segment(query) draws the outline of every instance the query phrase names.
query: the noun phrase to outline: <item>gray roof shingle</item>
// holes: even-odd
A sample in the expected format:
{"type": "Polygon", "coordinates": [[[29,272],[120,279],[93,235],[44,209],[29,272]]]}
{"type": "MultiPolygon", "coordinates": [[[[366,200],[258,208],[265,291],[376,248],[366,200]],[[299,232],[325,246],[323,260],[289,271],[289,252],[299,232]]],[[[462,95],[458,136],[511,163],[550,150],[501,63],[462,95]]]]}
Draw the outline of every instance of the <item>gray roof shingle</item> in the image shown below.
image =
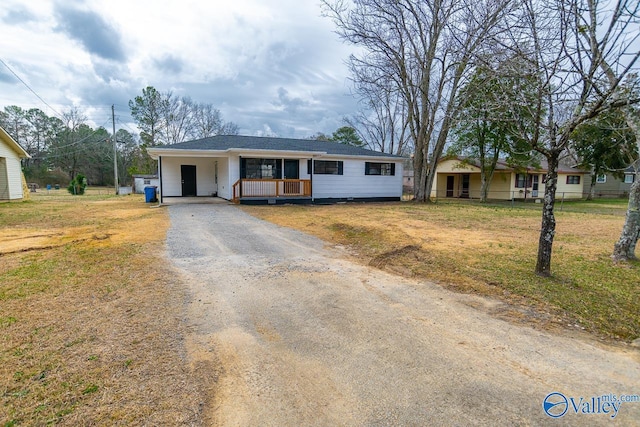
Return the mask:
{"type": "Polygon", "coordinates": [[[267,150],[280,151],[300,151],[325,153],[333,155],[356,156],[391,157],[403,158],[400,156],[378,152],[359,147],[334,142],[313,140],[309,139],[298,139],[229,135],[220,135],[196,140],[158,147],[164,149],[197,150],[217,150],[222,151],[233,149],[267,150]]]}

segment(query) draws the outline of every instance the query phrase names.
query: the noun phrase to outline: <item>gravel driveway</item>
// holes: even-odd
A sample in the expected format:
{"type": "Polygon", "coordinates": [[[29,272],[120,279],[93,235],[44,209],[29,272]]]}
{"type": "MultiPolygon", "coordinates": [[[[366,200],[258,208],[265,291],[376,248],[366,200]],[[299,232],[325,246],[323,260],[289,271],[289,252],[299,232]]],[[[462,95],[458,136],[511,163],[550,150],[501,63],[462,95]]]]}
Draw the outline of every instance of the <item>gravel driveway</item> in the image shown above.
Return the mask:
{"type": "MultiPolygon", "coordinates": [[[[487,314],[495,301],[451,293],[434,284],[399,277],[348,261],[344,253],[309,235],[263,222],[230,205],[177,205],[169,207],[171,226],[168,236],[168,254],[190,294],[188,316],[192,332],[187,343],[192,364],[207,363],[203,373],[211,376],[212,397],[204,409],[209,424],[249,426],[358,425],[609,425],[613,412],[596,414],[575,413],[569,402],[567,414],[555,420],[544,414],[542,402],[554,390],[584,403],[604,394],[640,394],[640,358],[638,350],[606,348],[595,342],[560,336],[505,322],[487,314]]],[[[640,425],[640,402],[621,404],[615,417],[616,425],[640,425]]]]}

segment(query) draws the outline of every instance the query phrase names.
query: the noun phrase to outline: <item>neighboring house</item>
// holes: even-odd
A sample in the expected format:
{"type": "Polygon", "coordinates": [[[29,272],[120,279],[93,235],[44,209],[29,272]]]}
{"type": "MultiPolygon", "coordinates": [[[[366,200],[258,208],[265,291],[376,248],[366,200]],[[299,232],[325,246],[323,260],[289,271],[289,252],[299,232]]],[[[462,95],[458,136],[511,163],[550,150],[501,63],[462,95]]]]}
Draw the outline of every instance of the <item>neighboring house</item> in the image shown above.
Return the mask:
{"type": "Polygon", "coordinates": [[[216,136],[167,146],[147,148],[151,158],[158,160],[159,192],[161,204],[166,197],[215,196],[241,203],[300,203],[346,201],[352,200],[373,201],[402,200],[403,157],[373,151],[349,145],[323,141],[245,136],[216,136]]]}
{"type": "Polygon", "coordinates": [[[135,174],[132,175],[133,181],[133,192],[137,194],[144,194],[144,189],[148,186],[154,186],[159,187],[159,180],[158,175],[149,175],[135,174]]]}
{"type": "MultiPolygon", "coordinates": [[[[633,166],[629,166],[624,172],[624,178],[621,179],[609,173],[596,176],[594,190],[594,197],[624,197],[628,195],[631,185],[635,180],[636,174],[633,166]]],[[[592,176],[590,174],[585,177],[583,190],[585,194],[589,194],[591,187],[591,182],[592,176]]]]}
{"type": "MultiPolygon", "coordinates": [[[[501,159],[497,163],[494,175],[489,188],[488,199],[502,200],[521,199],[540,199],[544,197],[547,162],[542,160],[539,168],[533,167],[522,169],[516,169],[509,166],[505,160],[501,159]]],[[[430,197],[439,198],[451,197],[456,198],[480,198],[481,183],[479,163],[472,160],[461,158],[445,158],[439,162],[436,171],[436,176],[430,197]]],[[[561,165],[558,172],[558,184],[556,193],[557,197],[572,198],[583,198],[583,184],[589,173],[573,167],[561,165]]]]}
{"type": "Polygon", "coordinates": [[[406,194],[413,194],[414,190],[414,172],[411,168],[410,170],[405,169],[403,172],[403,192],[406,194]]]}
{"type": "Polygon", "coordinates": [[[23,188],[21,162],[21,158],[30,158],[29,154],[0,126],[0,200],[21,200],[25,196],[23,188]]]}

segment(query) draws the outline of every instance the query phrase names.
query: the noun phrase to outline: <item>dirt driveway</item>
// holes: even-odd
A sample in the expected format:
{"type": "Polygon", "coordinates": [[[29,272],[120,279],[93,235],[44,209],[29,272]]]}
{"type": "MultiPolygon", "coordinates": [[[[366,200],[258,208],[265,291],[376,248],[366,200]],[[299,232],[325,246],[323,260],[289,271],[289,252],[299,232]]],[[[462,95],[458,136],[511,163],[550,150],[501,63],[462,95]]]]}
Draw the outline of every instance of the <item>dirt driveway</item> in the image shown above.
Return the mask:
{"type": "MultiPolygon", "coordinates": [[[[592,396],[640,394],[640,359],[638,350],[605,348],[594,342],[555,335],[512,324],[486,314],[496,302],[448,292],[433,284],[410,280],[350,262],[340,249],[330,248],[316,238],[256,219],[229,205],[178,205],[170,207],[171,228],[168,234],[168,255],[182,276],[190,294],[188,317],[192,333],[188,338],[189,354],[194,367],[210,379],[211,395],[203,410],[210,425],[254,426],[351,425],[609,425],[614,414],[617,425],[640,425],[640,403],[623,403],[617,410],[592,396]],[[543,399],[552,392],[561,392],[567,399],[567,413],[555,421],[543,412],[543,399]],[[600,414],[588,414],[594,402],[600,414]]],[[[557,415],[563,402],[549,410],[557,415]]],[[[554,395],[551,403],[558,403],[559,395],[554,395]]]]}

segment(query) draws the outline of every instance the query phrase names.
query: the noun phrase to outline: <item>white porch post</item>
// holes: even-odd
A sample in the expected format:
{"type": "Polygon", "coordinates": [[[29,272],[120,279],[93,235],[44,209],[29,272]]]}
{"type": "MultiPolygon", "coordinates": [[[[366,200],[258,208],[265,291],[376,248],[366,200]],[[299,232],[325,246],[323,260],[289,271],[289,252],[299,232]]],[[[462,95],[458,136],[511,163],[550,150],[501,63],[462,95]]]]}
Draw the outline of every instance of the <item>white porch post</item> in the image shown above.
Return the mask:
{"type": "Polygon", "coordinates": [[[162,188],[163,188],[162,167],[162,156],[158,156],[158,168],[159,188],[159,203],[162,204],[163,202],[163,192],[162,188]]]}

